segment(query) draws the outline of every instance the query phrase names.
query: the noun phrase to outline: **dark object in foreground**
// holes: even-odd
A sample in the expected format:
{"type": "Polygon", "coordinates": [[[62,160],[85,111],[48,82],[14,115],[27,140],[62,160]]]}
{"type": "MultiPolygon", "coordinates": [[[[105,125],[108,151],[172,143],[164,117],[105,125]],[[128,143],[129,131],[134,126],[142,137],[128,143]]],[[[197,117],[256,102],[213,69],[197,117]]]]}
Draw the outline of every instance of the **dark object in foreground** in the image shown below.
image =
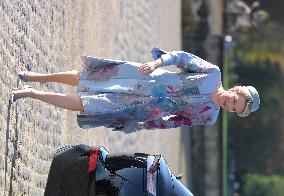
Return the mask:
{"type": "Polygon", "coordinates": [[[80,144],[80,145],[63,147],[57,151],[52,162],[49,173],[44,196],[131,196],[157,196],[192,196],[191,192],[172,174],[164,158],[160,155],[151,155],[142,153],[128,154],[109,154],[104,147],[95,148],[80,144]]]}

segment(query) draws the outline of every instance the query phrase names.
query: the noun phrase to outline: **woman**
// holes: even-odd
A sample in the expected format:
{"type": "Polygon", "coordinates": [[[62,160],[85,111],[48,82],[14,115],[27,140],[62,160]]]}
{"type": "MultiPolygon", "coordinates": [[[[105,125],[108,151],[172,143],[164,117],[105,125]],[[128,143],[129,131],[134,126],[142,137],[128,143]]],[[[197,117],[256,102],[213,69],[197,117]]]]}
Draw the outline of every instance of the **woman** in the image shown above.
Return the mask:
{"type": "Polygon", "coordinates": [[[26,82],[56,82],[78,86],[78,94],[72,95],[39,91],[29,88],[14,91],[11,93],[12,101],[23,98],[29,97],[43,101],[65,109],[82,112],[77,117],[79,127],[86,128],[102,126],[122,129],[127,132],[142,129],[153,129],[157,128],[162,129],[185,126],[207,125],[211,125],[216,122],[220,107],[230,112],[236,112],[238,116],[244,117],[257,110],[260,103],[259,95],[255,88],[250,86],[237,86],[228,90],[224,90],[222,86],[220,69],[216,66],[203,60],[192,54],[181,51],[167,52],[155,47],[151,52],[154,61],[143,64],[124,61],[108,60],[87,56],[83,56],[84,68],[82,72],[76,71],[72,71],[49,74],[43,74],[31,72],[23,72],[19,74],[20,79],[26,82]],[[180,73],[172,72],[160,68],[161,66],[176,65],[181,71],[180,73]]]}

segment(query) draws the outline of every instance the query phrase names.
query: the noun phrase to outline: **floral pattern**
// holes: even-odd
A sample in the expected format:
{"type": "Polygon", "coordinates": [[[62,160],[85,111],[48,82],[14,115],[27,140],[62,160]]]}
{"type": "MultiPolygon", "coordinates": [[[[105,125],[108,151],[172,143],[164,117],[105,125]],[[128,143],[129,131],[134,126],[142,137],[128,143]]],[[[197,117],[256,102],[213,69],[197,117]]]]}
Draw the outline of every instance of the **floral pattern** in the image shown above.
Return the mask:
{"type": "Polygon", "coordinates": [[[179,87],[171,85],[167,85],[166,88],[166,93],[171,96],[179,96],[180,94],[180,92],[179,87]]]}
{"type": "Polygon", "coordinates": [[[96,68],[90,69],[89,73],[87,77],[89,80],[100,81],[100,82],[105,81],[111,78],[111,76],[114,76],[118,74],[118,68],[114,66],[105,66],[107,67],[100,68],[96,68]]]}
{"type": "Polygon", "coordinates": [[[139,63],[134,63],[110,60],[106,60],[94,57],[82,58],[85,64],[84,69],[81,74],[78,90],[82,100],[84,112],[78,116],[78,123],[80,127],[85,128],[96,127],[101,126],[117,128],[126,132],[138,130],[142,128],[147,129],[163,129],[175,127],[205,125],[215,124],[219,111],[211,100],[211,93],[215,91],[216,86],[221,83],[220,71],[218,67],[207,62],[191,54],[180,51],[168,53],[164,52],[160,52],[156,49],[157,54],[153,57],[163,59],[163,66],[171,65],[175,65],[183,70],[182,74],[156,70],[156,75],[141,75],[137,70],[139,63]],[[119,70],[125,70],[125,73],[119,70]]]}

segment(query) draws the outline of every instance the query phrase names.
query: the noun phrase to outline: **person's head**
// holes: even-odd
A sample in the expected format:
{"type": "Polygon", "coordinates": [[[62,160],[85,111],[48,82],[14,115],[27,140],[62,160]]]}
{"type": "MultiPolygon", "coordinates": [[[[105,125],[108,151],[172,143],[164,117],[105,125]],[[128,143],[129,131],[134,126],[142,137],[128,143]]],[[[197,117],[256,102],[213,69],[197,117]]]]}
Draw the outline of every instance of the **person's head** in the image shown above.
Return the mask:
{"type": "Polygon", "coordinates": [[[254,87],[250,86],[236,86],[234,87],[229,89],[221,94],[219,98],[219,103],[222,108],[230,112],[236,112],[237,115],[241,117],[245,117],[247,116],[251,113],[255,111],[259,108],[260,100],[257,90],[254,87]]]}

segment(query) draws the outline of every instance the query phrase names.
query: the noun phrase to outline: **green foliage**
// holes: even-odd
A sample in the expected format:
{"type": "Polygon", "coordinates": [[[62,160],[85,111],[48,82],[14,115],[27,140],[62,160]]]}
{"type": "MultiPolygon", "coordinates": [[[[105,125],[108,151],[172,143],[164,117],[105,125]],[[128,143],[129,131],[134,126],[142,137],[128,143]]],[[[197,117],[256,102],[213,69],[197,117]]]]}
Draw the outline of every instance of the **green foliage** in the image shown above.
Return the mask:
{"type": "Polygon", "coordinates": [[[277,196],[284,195],[284,177],[275,175],[268,176],[264,175],[254,174],[249,174],[245,176],[244,185],[244,196],[277,196]]]}
{"type": "Polygon", "coordinates": [[[260,27],[256,31],[252,31],[245,30],[240,33],[235,37],[236,41],[235,54],[235,59],[243,59],[246,61],[264,61],[268,59],[274,62],[278,62],[284,66],[284,60],[283,56],[284,48],[284,35],[282,32],[284,31],[284,27],[276,24],[272,20],[266,24],[260,27]]]}
{"type": "Polygon", "coordinates": [[[284,87],[284,76],[279,64],[266,60],[267,61],[244,62],[241,61],[235,70],[239,77],[239,83],[253,85],[258,89],[261,99],[260,110],[246,118],[232,117],[229,125],[230,135],[230,146],[237,160],[237,171],[241,174],[249,172],[259,172],[264,174],[279,173],[284,174],[284,150],[282,142],[284,135],[282,131],[283,127],[281,124],[282,118],[284,114],[284,107],[283,102],[284,94],[282,90],[284,87]]]}
{"type": "MultiPolygon", "coordinates": [[[[232,57],[230,59],[235,66],[229,70],[237,75],[238,79],[233,81],[232,85],[238,84],[255,86],[259,92],[261,100],[260,109],[256,112],[246,118],[239,118],[232,114],[229,124],[229,148],[233,153],[236,160],[236,172],[237,180],[242,183],[242,177],[248,173],[256,173],[266,175],[279,174],[284,176],[284,146],[283,142],[284,136],[284,125],[283,121],[284,111],[284,70],[284,57],[283,59],[284,38],[281,32],[284,30],[282,26],[278,25],[273,21],[263,26],[255,32],[247,31],[242,32],[235,37],[236,43],[232,57]]],[[[258,191],[248,195],[269,195],[264,190],[258,187],[258,191]]],[[[244,182],[246,188],[248,182],[244,182]]],[[[284,195],[283,193],[277,195],[284,195]]]]}

